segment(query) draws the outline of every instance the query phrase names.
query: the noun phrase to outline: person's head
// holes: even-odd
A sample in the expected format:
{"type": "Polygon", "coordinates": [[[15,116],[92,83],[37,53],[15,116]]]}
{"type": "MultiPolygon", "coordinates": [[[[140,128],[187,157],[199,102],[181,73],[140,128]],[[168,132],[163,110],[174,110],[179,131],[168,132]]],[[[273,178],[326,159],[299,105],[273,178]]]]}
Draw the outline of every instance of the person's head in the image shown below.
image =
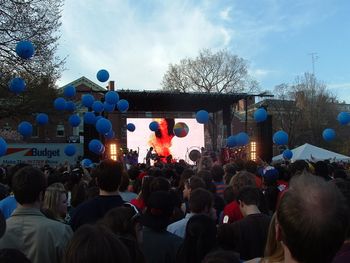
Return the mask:
{"type": "Polygon", "coordinates": [[[124,172],[123,165],[122,163],[112,160],[108,159],[101,162],[98,166],[93,172],[93,176],[96,176],[98,187],[102,190],[106,191],[107,192],[114,192],[118,190],[123,172],[124,172]]]}
{"type": "Polygon", "coordinates": [[[338,178],[346,179],[347,178],[347,174],[345,170],[343,169],[338,169],[340,168],[336,169],[335,168],[333,175],[334,173],[334,177],[335,179],[338,178]]]}
{"type": "MultiPolygon", "coordinates": [[[[342,179],[338,178],[331,181],[334,185],[335,184],[340,191],[343,195],[346,201],[346,203],[348,206],[348,211],[350,214],[350,180],[346,179],[342,179]]],[[[349,227],[347,231],[346,239],[349,240],[350,240],[350,216],[349,219],[349,227]]]]}
{"type": "Polygon", "coordinates": [[[178,254],[180,262],[189,263],[200,263],[203,259],[207,253],[217,246],[217,231],[215,221],[207,215],[202,214],[198,215],[195,215],[190,218],[186,226],[185,238],[183,242],[183,245],[180,249],[178,254]]]}
{"type": "Polygon", "coordinates": [[[251,173],[255,175],[257,174],[257,172],[258,166],[256,162],[252,160],[247,160],[249,161],[246,161],[245,165],[245,169],[246,171],[251,173]]]}
{"type": "Polygon", "coordinates": [[[145,213],[141,217],[141,223],[146,226],[156,231],[163,231],[168,226],[169,222],[174,210],[174,201],[171,195],[168,191],[156,191],[151,194],[146,203],[146,209],[145,213]]]}
{"type": "Polygon", "coordinates": [[[22,205],[27,204],[33,204],[42,201],[46,185],[46,181],[44,175],[42,171],[36,168],[29,166],[25,166],[17,171],[14,175],[12,181],[12,185],[15,198],[18,203],[22,205]]]}
{"type": "Polygon", "coordinates": [[[218,182],[222,182],[223,180],[223,178],[225,173],[223,167],[220,165],[213,165],[211,169],[211,172],[213,181],[218,182]]]}
{"type": "Polygon", "coordinates": [[[256,186],[255,175],[245,171],[240,171],[233,177],[232,178],[230,182],[230,187],[231,185],[233,189],[236,196],[237,195],[240,189],[245,186],[256,186]]]}
{"type": "Polygon", "coordinates": [[[285,192],[280,201],[277,211],[277,222],[276,229],[277,239],[282,241],[285,250],[289,251],[292,258],[299,262],[330,262],[343,243],[344,241],[349,221],[349,217],[348,208],[342,195],[335,185],[327,182],[319,177],[304,173],[304,174],[292,179],[289,189],[285,192]]]}
{"type": "Polygon", "coordinates": [[[78,229],[74,234],[67,247],[64,257],[63,262],[66,263],[78,263],[82,262],[87,263],[93,263],[97,262],[106,263],[130,263],[130,257],[127,249],[122,242],[118,239],[116,235],[112,233],[109,229],[100,225],[90,225],[86,224],[78,229]]]}
{"type": "Polygon", "coordinates": [[[125,203],[124,206],[111,209],[105,215],[98,223],[107,227],[115,234],[121,236],[128,237],[132,237],[140,243],[142,239],[140,220],[140,214],[136,207],[129,203],[125,203]]]}
{"type": "Polygon", "coordinates": [[[238,256],[235,252],[226,250],[216,250],[212,252],[211,252],[205,256],[205,257],[202,262],[203,263],[240,263],[239,254],[238,256]]]}
{"type": "Polygon", "coordinates": [[[191,169],[184,169],[182,173],[181,174],[178,188],[180,189],[178,190],[183,190],[184,188],[184,187],[186,180],[187,180],[195,174],[193,170],[191,169]]]}
{"type": "Polygon", "coordinates": [[[150,191],[151,193],[157,191],[169,191],[170,187],[171,187],[170,183],[166,178],[162,177],[155,177],[152,181],[150,185],[150,191]]]}
{"type": "Polygon", "coordinates": [[[199,170],[209,170],[209,172],[212,167],[213,163],[213,162],[211,157],[207,156],[202,156],[199,161],[199,170]]]}
{"type": "Polygon", "coordinates": [[[63,184],[59,183],[55,183],[51,185],[46,189],[44,197],[43,208],[48,209],[53,213],[55,219],[64,219],[67,213],[67,193],[65,188],[63,184]]]}
{"type": "Polygon", "coordinates": [[[289,167],[291,174],[291,176],[297,175],[305,171],[308,171],[309,167],[308,163],[304,160],[296,160],[296,161],[290,164],[289,167]]]}
{"type": "Polygon", "coordinates": [[[207,214],[209,215],[211,211],[213,204],[213,196],[211,192],[202,188],[197,188],[191,192],[189,200],[189,207],[191,212],[193,213],[200,214],[200,213],[207,214]]]}
{"type": "Polygon", "coordinates": [[[260,193],[258,188],[253,186],[245,186],[239,190],[239,192],[237,196],[237,201],[239,202],[239,206],[243,216],[246,216],[247,214],[247,209],[254,206],[257,209],[260,199],[260,193]]]}
{"type": "Polygon", "coordinates": [[[190,196],[191,191],[192,191],[198,188],[206,188],[206,185],[203,179],[197,176],[193,176],[186,180],[184,184],[183,197],[184,199],[188,200],[190,196]]]}
{"type": "Polygon", "coordinates": [[[7,183],[10,188],[11,190],[12,188],[12,182],[14,174],[19,170],[25,167],[31,166],[29,164],[25,163],[19,163],[15,165],[10,168],[8,173],[7,174],[7,183]]]}
{"type": "Polygon", "coordinates": [[[153,149],[153,147],[149,147],[151,148],[148,150],[152,151],[153,149]]]}
{"type": "Polygon", "coordinates": [[[322,161],[317,161],[314,166],[315,171],[315,175],[319,176],[323,178],[328,178],[329,176],[329,171],[328,164],[326,162],[322,161]]]}
{"type": "Polygon", "coordinates": [[[127,191],[129,184],[129,177],[127,172],[123,172],[121,177],[121,181],[119,186],[119,190],[120,192],[124,192],[127,191]]]}
{"type": "Polygon", "coordinates": [[[264,255],[264,259],[268,262],[282,262],[284,259],[284,253],[283,248],[281,244],[281,242],[276,239],[276,230],[275,226],[276,222],[276,213],[274,213],[271,219],[269,227],[267,239],[265,247],[264,255]]]}

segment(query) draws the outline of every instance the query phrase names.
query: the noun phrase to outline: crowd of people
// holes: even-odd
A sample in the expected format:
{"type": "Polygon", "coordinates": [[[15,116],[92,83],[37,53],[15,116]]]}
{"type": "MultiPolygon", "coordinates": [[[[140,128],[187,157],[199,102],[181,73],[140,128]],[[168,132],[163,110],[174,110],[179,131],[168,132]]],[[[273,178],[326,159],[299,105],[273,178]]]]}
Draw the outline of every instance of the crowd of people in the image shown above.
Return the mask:
{"type": "Polygon", "coordinates": [[[88,263],[92,262],[151,263],[226,263],[319,262],[350,262],[350,183],[347,164],[324,161],[310,162],[299,160],[292,163],[273,165],[261,161],[241,160],[223,164],[209,156],[202,156],[196,165],[190,165],[182,161],[170,163],[159,162],[151,165],[144,163],[125,163],[106,159],[91,168],[67,165],[59,168],[48,167],[36,168],[24,163],[0,168],[0,262],[40,262],[88,263]]]}

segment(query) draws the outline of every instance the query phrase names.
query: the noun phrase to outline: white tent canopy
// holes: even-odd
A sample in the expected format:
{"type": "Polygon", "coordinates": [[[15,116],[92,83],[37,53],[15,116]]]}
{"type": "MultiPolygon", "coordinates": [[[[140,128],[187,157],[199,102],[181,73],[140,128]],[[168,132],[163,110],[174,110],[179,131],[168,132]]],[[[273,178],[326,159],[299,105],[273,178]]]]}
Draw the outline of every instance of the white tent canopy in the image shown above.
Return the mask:
{"type": "MultiPolygon", "coordinates": [[[[296,148],[292,150],[293,156],[291,160],[293,162],[297,160],[308,160],[317,161],[321,160],[342,161],[350,161],[350,157],[340,154],[321,148],[320,148],[307,143],[303,145],[296,148]]],[[[284,160],[283,155],[281,154],[272,158],[272,161],[275,162],[284,160]]]]}

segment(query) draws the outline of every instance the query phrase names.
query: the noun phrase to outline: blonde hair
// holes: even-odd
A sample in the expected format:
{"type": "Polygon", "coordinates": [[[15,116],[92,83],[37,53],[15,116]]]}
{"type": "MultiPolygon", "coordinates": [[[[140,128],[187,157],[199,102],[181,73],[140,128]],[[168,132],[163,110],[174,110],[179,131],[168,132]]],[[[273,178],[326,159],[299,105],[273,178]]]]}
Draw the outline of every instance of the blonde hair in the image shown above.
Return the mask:
{"type": "Polygon", "coordinates": [[[54,183],[47,188],[45,192],[44,199],[43,208],[49,210],[53,215],[55,219],[62,219],[62,217],[59,213],[58,208],[61,196],[62,193],[67,195],[67,191],[62,183],[54,183]]]}
{"type": "Polygon", "coordinates": [[[264,253],[264,257],[261,262],[267,263],[282,262],[283,262],[284,258],[284,251],[282,246],[280,242],[276,240],[276,232],[275,228],[276,220],[276,213],[274,213],[271,219],[270,225],[269,226],[268,235],[267,239],[264,253]]]}

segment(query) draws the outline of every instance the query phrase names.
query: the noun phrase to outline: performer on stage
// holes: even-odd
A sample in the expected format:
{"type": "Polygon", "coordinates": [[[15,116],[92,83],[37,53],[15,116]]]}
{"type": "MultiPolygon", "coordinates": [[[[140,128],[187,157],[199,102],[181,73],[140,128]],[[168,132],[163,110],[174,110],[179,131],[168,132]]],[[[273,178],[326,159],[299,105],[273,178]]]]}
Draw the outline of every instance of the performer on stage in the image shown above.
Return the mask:
{"type": "Polygon", "coordinates": [[[154,147],[150,147],[150,148],[147,153],[145,159],[146,157],[146,162],[147,166],[150,166],[150,161],[153,157],[153,152],[152,154],[153,148],[154,147]]]}

